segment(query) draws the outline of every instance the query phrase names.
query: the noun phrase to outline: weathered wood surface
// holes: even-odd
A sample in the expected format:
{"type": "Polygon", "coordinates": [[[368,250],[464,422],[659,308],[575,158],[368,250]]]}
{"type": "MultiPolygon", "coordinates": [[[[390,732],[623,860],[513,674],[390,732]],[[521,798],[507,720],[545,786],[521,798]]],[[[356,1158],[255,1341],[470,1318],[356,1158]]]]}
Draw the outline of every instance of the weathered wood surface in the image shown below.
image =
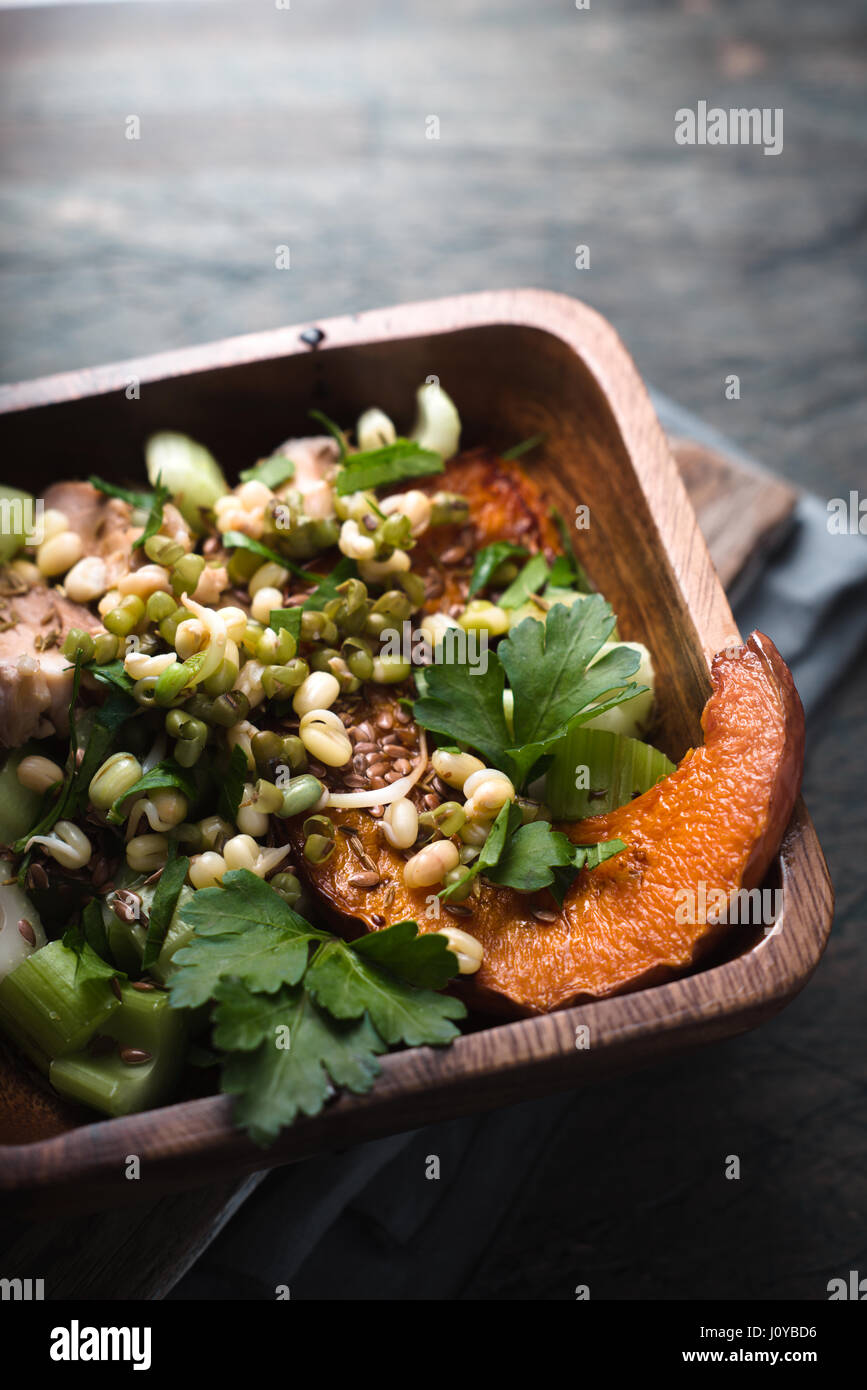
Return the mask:
{"type": "MultiPolygon", "coordinates": [[[[863,163],[864,15],[854,0],[818,7],[810,0],[708,0],[540,9],[514,0],[452,0],[447,13],[420,0],[296,3],[289,12],[263,5],[108,5],[0,13],[3,160],[2,375],[7,381],[337,311],[481,286],[532,283],[583,295],[613,319],[645,375],[793,481],[833,496],[863,485],[865,217],[857,169],[863,163]],[[786,151],[776,160],[753,150],[681,150],[673,144],[673,109],[704,97],[723,104],[784,106],[786,151]],[[291,243],[292,271],[274,271],[274,246],[291,243]],[[424,142],[424,117],[440,112],[441,141],[424,142]],[[143,140],[124,141],[124,119],[141,114],[143,140]],[[591,269],[574,270],[574,246],[591,246],[591,269]],[[741,375],[741,400],[724,399],[728,373],[741,375]]],[[[569,1297],[578,1263],[612,1297],[816,1295],[817,1281],[858,1260],[867,1204],[865,1148],[857,1101],[866,1080],[862,1006],[852,982],[864,977],[863,731],[867,717],[867,657],[814,724],[804,789],[837,885],[837,927],[820,973],[804,996],[768,1029],[584,1099],[504,1226],[468,1291],[477,1295],[569,1297]],[[750,1151],[756,1182],[722,1184],[718,1156],[741,1143],[750,1151]]]]}

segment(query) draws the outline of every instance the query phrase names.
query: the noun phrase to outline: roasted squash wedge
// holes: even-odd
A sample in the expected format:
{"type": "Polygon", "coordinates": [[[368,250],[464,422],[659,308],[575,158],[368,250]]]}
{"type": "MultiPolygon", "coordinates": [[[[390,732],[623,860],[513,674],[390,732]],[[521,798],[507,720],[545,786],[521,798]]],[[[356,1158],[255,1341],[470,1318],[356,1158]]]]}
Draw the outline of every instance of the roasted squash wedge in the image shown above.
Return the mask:
{"type": "Polygon", "coordinates": [[[414,918],[426,932],[450,923],[468,930],[485,947],[482,967],[460,987],[474,1007],[517,1014],[544,1013],[582,1001],[655,984],[687,970],[725,934],[751,930],[716,919],[708,905],[733,892],[759,886],[779,845],[800,787],[804,738],[803,710],[788,669],[770,639],[755,632],[742,647],[718,655],[712,666],[713,693],[702,715],[705,745],[688,751],[674,772],[642,796],[604,816],[560,826],[576,844],[620,838],[627,848],[591,872],[581,872],[558,909],[547,890],[530,896],[483,883],[478,897],[469,899],[458,916],[441,906],[433,890],[407,890],[403,880],[404,856],[386,845],[375,819],[362,812],[336,813],[336,823],[355,828],[362,851],[375,866],[379,881],[374,887],[358,886],[363,867],[346,834],[338,834],[334,853],[323,866],[306,865],[300,852],[303,840],[299,826],[289,828],[311,886],[332,912],[372,930],[404,918],[414,918]]]}

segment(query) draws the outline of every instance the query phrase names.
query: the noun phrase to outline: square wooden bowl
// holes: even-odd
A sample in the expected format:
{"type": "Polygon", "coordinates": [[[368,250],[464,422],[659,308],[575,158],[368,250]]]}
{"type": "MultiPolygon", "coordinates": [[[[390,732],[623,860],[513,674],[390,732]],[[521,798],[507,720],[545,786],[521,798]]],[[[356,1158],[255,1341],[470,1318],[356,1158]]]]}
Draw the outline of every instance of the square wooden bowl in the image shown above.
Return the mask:
{"type": "MultiPolygon", "coordinates": [[[[656,666],[662,721],[658,742],[674,760],[701,739],[700,714],[710,690],[709,665],[713,653],[738,639],[732,615],[644,386],[613,328],[586,305],[552,293],[525,290],[464,296],[273,331],[0,389],[0,435],[6,481],[37,493],[57,477],[140,477],[145,439],[163,428],[185,431],[208,445],[231,476],[293,434],[310,433],[309,408],[348,422],[374,402],[405,425],[417,384],[437,375],[458,404],[467,445],[485,442],[502,449],[539,432],[547,438],[529,466],[567,517],[579,502],[589,505],[592,524],[580,539],[589,572],[615,608],[623,637],[647,642],[656,666]]],[[[821,850],[805,807],[798,803],[774,868],[784,899],[777,930],[735,957],[668,984],[542,1017],[470,1031],[447,1049],[420,1048],[385,1057],[380,1078],[368,1096],[341,1095],[317,1117],[298,1121],[264,1154],[232,1127],[230,1100],[216,1095],[125,1118],[97,1121],[69,1110],[7,1055],[0,1064],[0,1189],[37,1210],[97,1207],[133,1199],[137,1185],[124,1179],[125,1156],[139,1154],[150,1196],[555,1090],[569,1089],[753,1027],[781,1009],[804,985],[821,957],[832,919],[832,893],[821,850]],[[575,1049],[577,1025],[590,1026],[590,1049],[575,1049]]]]}

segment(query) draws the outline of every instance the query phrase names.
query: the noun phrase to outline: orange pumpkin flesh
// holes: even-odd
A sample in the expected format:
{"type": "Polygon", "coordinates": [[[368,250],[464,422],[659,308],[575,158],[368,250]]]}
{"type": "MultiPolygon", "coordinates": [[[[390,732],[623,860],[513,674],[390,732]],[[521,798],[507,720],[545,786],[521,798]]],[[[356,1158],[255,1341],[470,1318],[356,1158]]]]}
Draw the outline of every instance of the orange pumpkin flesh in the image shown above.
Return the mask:
{"type": "Polygon", "coordinates": [[[561,827],[576,844],[621,838],[628,848],[598,868],[580,873],[558,911],[547,890],[529,896],[483,883],[479,896],[468,900],[472,916],[435,915],[434,889],[410,891],[403,884],[404,857],[386,844],[376,821],[363,811],[333,812],[335,823],[355,827],[364,851],[375,864],[382,881],[371,891],[351,884],[363,867],[342,834],[328,863],[313,868],[303,861],[301,824],[287,826],[303,871],[321,899],[343,919],[356,919],[370,931],[405,918],[414,918],[424,932],[450,924],[471,932],[485,948],[480,972],[460,983],[470,1006],[510,1013],[544,1013],[582,1001],[654,984],[686,970],[724,934],[750,929],[706,920],[710,913],[684,911],[685,893],[693,895],[697,907],[718,889],[726,893],[760,884],[777,849],[799,790],[803,757],[804,726],[802,706],[787,668],[770,640],[755,632],[743,647],[717,656],[712,668],[713,693],[703,712],[704,745],[687,753],[673,773],[642,796],[608,814],[561,827]],[[532,916],[539,908],[557,915],[548,923],[532,916]]]}

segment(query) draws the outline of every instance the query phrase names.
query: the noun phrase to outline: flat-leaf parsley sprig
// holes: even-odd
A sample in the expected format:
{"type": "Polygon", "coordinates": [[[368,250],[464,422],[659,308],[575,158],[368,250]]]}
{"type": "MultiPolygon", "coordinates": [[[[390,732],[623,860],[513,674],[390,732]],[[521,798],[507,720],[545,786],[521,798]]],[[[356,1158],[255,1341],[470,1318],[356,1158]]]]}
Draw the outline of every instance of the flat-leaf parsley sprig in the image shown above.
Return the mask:
{"type": "Polygon", "coordinates": [[[236,1097],[235,1118],[257,1144],[267,1145],[299,1114],[316,1115],[336,1087],[364,1094],[380,1072],[377,1057],[395,1045],[446,1044],[459,1034],[455,1022],[467,1014],[461,1000],[439,993],[458,971],[457,959],[443,935],[419,934],[416,922],[402,921],[351,944],[310,924],[287,904],[270,886],[246,869],[227,872],[220,887],[199,890],[180,910],[180,918],[194,930],[192,940],[172,958],[178,969],[168,983],[173,1007],[196,1007],[212,1001],[213,1042],[222,1057],[221,1090],[236,1097]]]}

